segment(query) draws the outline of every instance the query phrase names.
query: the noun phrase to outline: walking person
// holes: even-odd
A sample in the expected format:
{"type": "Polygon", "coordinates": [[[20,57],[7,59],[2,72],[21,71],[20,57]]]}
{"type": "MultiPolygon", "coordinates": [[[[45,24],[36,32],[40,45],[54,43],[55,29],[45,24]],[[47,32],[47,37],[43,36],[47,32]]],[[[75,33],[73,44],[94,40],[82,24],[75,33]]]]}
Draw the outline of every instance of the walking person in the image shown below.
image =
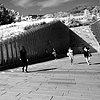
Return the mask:
{"type": "Polygon", "coordinates": [[[56,60],[57,58],[57,54],[55,49],[53,48],[52,54],[55,58],[56,60]]]}
{"type": "Polygon", "coordinates": [[[20,59],[22,63],[23,67],[22,68],[23,73],[24,71],[25,66],[27,68],[25,69],[27,73],[28,71],[27,72],[28,64],[27,53],[24,46],[23,45],[20,51],[20,59]]]}
{"type": "Polygon", "coordinates": [[[72,66],[74,57],[73,54],[73,50],[69,47],[67,55],[69,58],[72,66]]]}
{"type": "Polygon", "coordinates": [[[90,57],[92,56],[90,52],[90,48],[86,46],[83,46],[82,50],[83,49],[84,56],[86,61],[88,65],[92,65],[90,63],[90,57]]]}

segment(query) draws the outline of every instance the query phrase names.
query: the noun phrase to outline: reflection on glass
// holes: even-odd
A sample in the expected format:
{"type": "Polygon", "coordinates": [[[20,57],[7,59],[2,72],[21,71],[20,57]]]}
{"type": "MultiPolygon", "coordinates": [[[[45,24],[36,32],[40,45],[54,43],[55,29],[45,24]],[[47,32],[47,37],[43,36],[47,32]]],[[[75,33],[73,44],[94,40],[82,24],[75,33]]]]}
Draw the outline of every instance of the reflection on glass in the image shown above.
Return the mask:
{"type": "Polygon", "coordinates": [[[14,43],[12,43],[12,48],[13,52],[12,50],[13,53],[13,57],[16,58],[16,53],[14,43]]]}
{"type": "Polygon", "coordinates": [[[5,44],[2,45],[3,51],[4,60],[6,63],[7,59],[7,53],[5,44]]]}
{"type": "Polygon", "coordinates": [[[12,59],[11,47],[11,44],[8,44],[8,54],[10,59],[12,59]]]}
{"type": "Polygon", "coordinates": [[[0,47],[0,65],[2,60],[1,49],[1,45],[0,47]]]}

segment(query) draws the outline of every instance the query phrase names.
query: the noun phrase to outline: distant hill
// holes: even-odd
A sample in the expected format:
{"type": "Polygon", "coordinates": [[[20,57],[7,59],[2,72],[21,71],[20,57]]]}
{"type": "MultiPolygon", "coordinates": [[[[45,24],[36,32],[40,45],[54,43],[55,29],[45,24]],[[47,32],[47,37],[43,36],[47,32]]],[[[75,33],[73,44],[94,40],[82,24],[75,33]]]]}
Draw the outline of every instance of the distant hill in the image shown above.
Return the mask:
{"type": "Polygon", "coordinates": [[[79,13],[83,13],[85,9],[89,10],[91,14],[93,11],[95,7],[98,11],[99,13],[100,11],[100,6],[91,6],[81,5],[83,6],[78,6],[68,11],[68,12],[72,14],[79,13]]]}
{"type": "MultiPolygon", "coordinates": [[[[39,15],[36,15],[32,14],[25,16],[28,17],[26,16],[30,17],[30,16],[34,19],[38,18],[39,20],[40,18],[45,16],[45,18],[48,17],[57,18],[66,17],[70,15],[71,14],[84,13],[85,8],[86,9],[89,10],[90,13],[96,15],[98,13],[100,13],[100,6],[91,6],[81,5],[83,6],[78,6],[68,11],[64,12],[62,11],[50,14],[41,15],[43,14],[39,15]]],[[[20,12],[17,12],[13,10],[11,10],[7,8],[2,4],[0,4],[0,25],[4,25],[13,23],[14,22],[19,22],[23,20],[24,19],[21,19],[26,17],[22,15],[20,15],[20,12]]],[[[27,22],[27,19],[26,20],[27,22]]]]}
{"type": "Polygon", "coordinates": [[[46,14],[46,15],[55,17],[59,17],[68,16],[70,14],[84,13],[85,8],[86,9],[89,10],[90,13],[100,13],[100,6],[91,6],[81,5],[83,6],[78,6],[74,8],[72,8],[72,9],[65,12],[62,11],[51,14],[46,14]]]}

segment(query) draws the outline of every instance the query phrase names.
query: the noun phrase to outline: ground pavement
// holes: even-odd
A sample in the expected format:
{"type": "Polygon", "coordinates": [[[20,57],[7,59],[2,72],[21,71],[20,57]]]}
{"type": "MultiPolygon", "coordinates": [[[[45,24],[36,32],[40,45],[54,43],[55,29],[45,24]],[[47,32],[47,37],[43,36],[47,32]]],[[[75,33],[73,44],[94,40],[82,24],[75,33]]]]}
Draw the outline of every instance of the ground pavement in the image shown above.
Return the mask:
{"type": "Polygon", "coordinates": [[[63,58],[61,59],[49,61],[32,65],[30,65],[28,69],[29,73],[21,72],[21,68],[18,68],[10,70],[0,72],[0,100],[100,100],[100,54],[93,54],[92,58],[91,59],[91,65],[87,65],[83,56],[84,55],[76,55],[74,58],[74,63],[72,66],[70,63],[68,57],[63,58]]]}

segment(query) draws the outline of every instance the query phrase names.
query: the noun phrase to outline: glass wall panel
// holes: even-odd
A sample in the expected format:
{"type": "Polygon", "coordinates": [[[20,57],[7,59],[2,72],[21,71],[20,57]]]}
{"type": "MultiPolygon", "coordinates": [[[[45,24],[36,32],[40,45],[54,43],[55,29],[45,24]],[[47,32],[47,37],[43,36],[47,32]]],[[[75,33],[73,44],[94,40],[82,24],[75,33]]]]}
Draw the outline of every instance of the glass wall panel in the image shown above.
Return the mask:
{"type": "Polygon", "coordinates": [[[12,48],[13,52],[12,50],[13,54],[13,57],[16,58],[16,53],[15,46],[14,45],[16,44],[12,43],[12,48]]]}
{"type": "Polygon", "coordinates": [[[16,43],[16,47],[17,57],[20,57],[20,52],[19,47],[17,41],[16,43]]]}
{"type": "Polygon", "coordinates": [[[0,47],[0,66],[1,64],[2,60],[1,49],[1,45],[0,47]]]}
{"type": "Polygon", "coordinates": [[[11,47],[11,44],[9,42],[8,47],[8,51],[9,59],[12,59],[11,47]]]}
{"type": "Polygon", "coordinates": [[[3,44],[2,46],[3,52],[3,54],[4,62],[8,61],[7,60],[7,53],[5,44],[3,44]]]}

